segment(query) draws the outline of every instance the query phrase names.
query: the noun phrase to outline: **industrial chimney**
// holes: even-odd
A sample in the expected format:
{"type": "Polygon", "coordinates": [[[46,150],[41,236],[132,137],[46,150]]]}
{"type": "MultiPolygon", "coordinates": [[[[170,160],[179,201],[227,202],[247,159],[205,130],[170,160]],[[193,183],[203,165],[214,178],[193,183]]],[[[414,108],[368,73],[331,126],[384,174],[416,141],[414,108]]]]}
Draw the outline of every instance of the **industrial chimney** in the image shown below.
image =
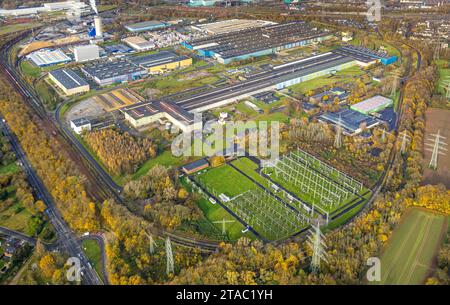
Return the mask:
{"type": "Polygon", "coordinates": [[[103,36],[102,21],[101,17],[99,16],[95,16],[94,19],[94,24],[96,32],[96,37],[100,38],[101,37],[103,36]]]}

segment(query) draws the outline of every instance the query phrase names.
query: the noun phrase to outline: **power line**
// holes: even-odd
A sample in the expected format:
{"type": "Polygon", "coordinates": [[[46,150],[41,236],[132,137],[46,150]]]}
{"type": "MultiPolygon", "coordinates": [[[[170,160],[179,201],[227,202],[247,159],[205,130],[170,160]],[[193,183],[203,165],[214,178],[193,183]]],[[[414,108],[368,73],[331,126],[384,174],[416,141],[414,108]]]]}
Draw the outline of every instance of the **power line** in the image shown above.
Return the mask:
{"type": "Polygon", "coordinates": [[[166,255],[167,259],[166,274],[169,275],[170,273],[174,273],[174,266],[173,255],[172,251],[171,242],[169,237],[167,237],[166,242],[166,255]]]}
{"type": "Polygon", "coordinates": [[[326,249],[326,245],[323,241],[324,237],[320,229],[319,220],[316,226],[313,225],[307,240],[308,245],[312,248],[313,252],[312,258],[310,266],[312,273],[319,273],[320,271],[321,261],[328,263],[326,256],[327,256],[325,249],[326,249]]]}
{"type": "Polygon", "coordinates": [[[447,145],[448,144],[443,141],[447,139],[446,138],[440,135],[440,130],[438,130],[437,134],[431,134],[431,137],[425,145],[428,146],[425,149],[432,152],[431,161],[430,159],[429,167],[432,169],[437,170],[438,166],[438,156],[440,155],[444,155],[448,151],[446,147],[447,145]]]}
{"type": "Polygon", "coordinates": [[[226,223],[233,223],[236,221],[232,220],[227,220],[224,218],[220,221],[215,221],[212,223],[221,223],[222,225],[222,234],[225,235],[226,235],[226,223]]]}

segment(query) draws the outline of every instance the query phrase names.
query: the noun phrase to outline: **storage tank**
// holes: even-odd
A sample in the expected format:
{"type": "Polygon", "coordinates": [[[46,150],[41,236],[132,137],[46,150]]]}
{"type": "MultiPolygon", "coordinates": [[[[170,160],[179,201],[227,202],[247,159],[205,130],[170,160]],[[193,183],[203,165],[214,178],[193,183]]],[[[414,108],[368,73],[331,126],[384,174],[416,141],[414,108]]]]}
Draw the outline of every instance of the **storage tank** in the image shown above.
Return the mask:
{"type": "Polygon", "coordinates": [[[102,20],[100,16],[95,16],[94,19],[94,24],[96,31],[96,37],[102,37],[103,35],[102,24],[102,20]]]}

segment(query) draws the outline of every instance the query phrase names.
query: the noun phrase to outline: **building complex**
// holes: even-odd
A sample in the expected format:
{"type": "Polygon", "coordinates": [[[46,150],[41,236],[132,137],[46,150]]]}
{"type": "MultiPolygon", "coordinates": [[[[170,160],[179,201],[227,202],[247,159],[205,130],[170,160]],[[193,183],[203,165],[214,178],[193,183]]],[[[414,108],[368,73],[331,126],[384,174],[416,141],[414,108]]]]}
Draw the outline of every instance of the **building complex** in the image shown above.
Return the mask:
{"type": "MultiPolygon", "coordinates": [[[[361,61],[360,54],[344,53],[339,49],[329,52],[323,53],[273,67],[263,72],[251,76],[240,82],[215,88],[196,94],[178,99],[167,97],[157,100],[145,101],[121,109],[128,121],[135,127],[139,128],[165,117],[184,131],[191,131],[198,127],[193,120],[193,114],[229,104],[238,100],[249,97],[258,93],[281,89],[296,84],[322,76],[356,65],[365,66],[366,64],[361,61]]],[[[365,126],[371,127],[380,122],[370,117],[365,126]]],[[[356,126],[360,126],[362,121],[350,124],[349,133],[356,126]]],[[[347,110],[367,118],[367,116],[352,110],[347,110]]],[[[372,50],[366,49],[366,54],[372,54],[372,50]]],[[[355,116],[355,120],[362,119],[355,116]]],[[[359,49],[363,53],[365,49],[359,49]]]]}
{"type": "Polygon", "coordinates": [[[214,35],[210,37],[203,38],[181,43],[187,48],[196,51],[200,56],[216,58],[220,63],[227,64],[235,60],[243,60],[254,57],[273,54],[279,51],[296,47],[303,46],[316,42],[322,41],[332,37],[331,33],[314,28],[306,22],[290,22],[288,23],[267,25],[260,27],[241,30],[229,33],[214,35]]]}
{"type": "Polygon", "coordinates": [[[81,77],[73,71],[69,69],[60,69],[54,70],[49,72],[49,78],[67,95],[72,95],[89,91],[90,87],[88,83],[81,77]]]}

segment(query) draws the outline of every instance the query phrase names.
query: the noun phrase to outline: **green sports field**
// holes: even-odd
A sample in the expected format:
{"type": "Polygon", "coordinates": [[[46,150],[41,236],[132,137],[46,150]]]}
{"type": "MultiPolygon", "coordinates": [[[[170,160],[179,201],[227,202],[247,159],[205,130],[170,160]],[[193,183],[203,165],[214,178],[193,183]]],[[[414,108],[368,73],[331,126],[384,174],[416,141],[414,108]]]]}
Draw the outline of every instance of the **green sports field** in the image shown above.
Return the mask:
{"type": "Polygon", "coordinates": [[[403,217],[402,221],[389,239],[381,257],[381,284],[423,284],[428,274],[432,271],[434,258],[447,228],[448,217],[419,209],[414,208],[410,210],[403,217]]]}

